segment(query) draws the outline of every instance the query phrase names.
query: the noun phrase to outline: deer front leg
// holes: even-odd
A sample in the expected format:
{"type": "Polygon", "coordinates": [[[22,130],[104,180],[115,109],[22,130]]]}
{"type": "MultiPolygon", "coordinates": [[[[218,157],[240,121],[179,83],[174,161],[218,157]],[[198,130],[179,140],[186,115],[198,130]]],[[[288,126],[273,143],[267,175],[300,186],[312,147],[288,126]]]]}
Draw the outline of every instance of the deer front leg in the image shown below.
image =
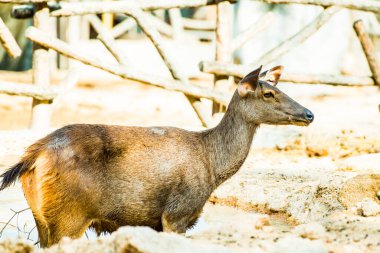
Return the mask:
{"type": "Polygon", "coordinates": [[[162,215],[161,220],[164,233],[165,232],[173,232],[181,234],[185,233],[187,229],[194,225],[198,218],[201,212],[199,211],[198,211],[190,215],[181,216],[173,215],[172,215],[165,213],[162,215]]]}

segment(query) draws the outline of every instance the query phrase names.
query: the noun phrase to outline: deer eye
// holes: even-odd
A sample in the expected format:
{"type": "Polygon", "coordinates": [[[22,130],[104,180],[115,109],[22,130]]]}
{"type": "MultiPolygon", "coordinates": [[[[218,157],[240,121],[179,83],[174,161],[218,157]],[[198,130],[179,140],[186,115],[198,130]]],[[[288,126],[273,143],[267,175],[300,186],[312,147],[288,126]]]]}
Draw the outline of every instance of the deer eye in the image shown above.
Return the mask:
{"type": "Polygon", "coordinates": [[[273,98],[274,96],[275,95],[271,92],[267,92],[263,94],[265,98],[273,98]]]}

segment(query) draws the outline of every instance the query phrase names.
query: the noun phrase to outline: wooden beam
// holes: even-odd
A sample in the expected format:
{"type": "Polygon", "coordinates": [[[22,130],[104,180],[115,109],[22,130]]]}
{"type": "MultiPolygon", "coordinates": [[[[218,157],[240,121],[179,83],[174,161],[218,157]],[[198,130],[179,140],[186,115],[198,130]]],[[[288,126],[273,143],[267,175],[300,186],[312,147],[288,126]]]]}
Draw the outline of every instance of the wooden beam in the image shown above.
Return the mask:
{"type": "Polygon", "coordinates": [[[182,81],[186,82],[187,77],[178,69],[174,59],[169,53],[169,51],[166,47],[158,31],[155,27],[154,24],[149,17],[149,14],[146,13],[139,8],[133,7],[125,11],[125,14],[130,16],[135,19],[136,22],[139,26],[156,48],[159,54],[167,67],[174,78],[182,81]]]}
{"type": "Polygon", "coordinates": [[[12,34],[7,27],[1,18],[0,16],[0,42],[4,49],[10,57],[15,58],[19,57],[21,55],[22,51],[17,42],[14,38],[12,34]]]}
{"type": "MultiPolygon", "coordinates": [[[[374,84],[373,78],[369,77],[347,76],[342,75],[308,74],[296,74],[282,73],[280,81],[285,82],[297,83],[302,84],[325,84],[335,86],[370,86],[374,84]]],[[[242,78],[251,71],[252,71],[252,67],[246,65],[226,64],[215,62],[201,62],[199,67],[202,72],[213,74],[234,76],[240,78],[242,78]]]]}
{"type": "Polygon", "coordinates": [[[185,29],[192,30],[211,31],[215,31],[216,27],[216,25],[215,21],[209,20],[202,20],[198,19],[188,18],[183,17],[182,20],[183,26],[185,29]]]}
{"type": "MultiPolygon", "coordinates": [[[[344,8],[380,13],[380,2],[373,0],[338,0],[340,1],[332,0],[250,0],[253,1],[274,4],[296,4],[315,5],[325,7],[336,6],[344,8]]],[[[118,10],[117,7],[123,7],[125,4],[115,4],[105,7],[101,6],[102,1],[92,1],[83,6],[84,3],[69,3],[61,2],[61,5],[65,10],[55,12],[53,15],[78,15],[102,13],[103,8],[107,12],[118,13],[122,13],[122,9],[118,10]],[[89,7],[92,9],[86,11],[84,7],[89,7]],[[75,7],[79,6],[80,10],[75,7]],[[91,7],[92,3],[94,7],[91,7]]],[[[152,1],[136,0],[142,8],[149,11],[154,10],[161,9],[182,8],[197,7],[216,4],[217,0],[160,0],[152,1]]],[[[39,3],[46,2],[46,0],[0,0],[0,3],[12,3],[16,4],[39,3]]],[[[224,0],[235,4],[238,0],[224,0]]]]}
{"type": "Polygon", "coordinates": [[[21,4],[36,3],[43,3],[48,1],[46,0],[0,0],[0,4],[3,3],[21,4]]]}
{"type": "Polygon", "coordinates": [[[150,19],[150,23],[155,26],[155,27],[161,34],[166,36],[169,37],[173,37],[173,27],[160,18],[156,16],[151,13],[147,13],[146,17],[150,19]]]}
{"type": "Polygon", "coordinates": [[[24,96],[31,97],[35,99],[46,101],[50,101],[57,97],[59,93],[58,89],[51,87],[36,86],[36,85],[7,82],[1,81],[0,84],[0,93],[11,95],[24,96]]]}
{"type": "MultiPolygon", "coordinates": [[[[168,68],[173,78],[181,81],[187,85],[190,85],[188,78],[177,66],[178,66],[167,50],[161,37],[150,18],[151,16],[143,11],[139,8],[131,8],[126,14],[134,18],[142,30],[151,41],[156,48],[162,59],[168,68]]],[[[200,106],[194,106],[197,101],[197,97],[186,95],[186,97],[190,103],[192,107],[196,113],[203,126],[207,126],[207,120],[205,119],[205,115],[203,115],[203,111],[199,111],[200,106]]],[[[175,14],[178,15],[179,13],[175,14]]]]}
{"type": "Polygon", "coordinates": [[[380,69],[379,64],[376,58],[376,51],[372,41],[368,34],[366,33],[364,25],[362,21],[363,20],[359,20],[355,21],[353,26],[357,36],[361,44],[363,51],[365,55],[370,69],[372,73],[372,76],[376,85],[380,88],[380,69]]]}
{"type": "Polygon", "coordinates": [[[289,82],[299,84],[324,84],[334,86],[353,86],[357,87],[362,86],[369,86],[374,84],[372,77],[358,76],[337,75],[317,74],[298,74],[286,73],[279,79],[283,82],[289,82]]]}
{"type": "Polygon", "coordinates": [[[332,6],[340,7],[345,8],[356,10],[367,11],[376,13],[380,13],[380,3],[379,1],[371,0],[338,0],[340,1],[334,0],[251,0],[253,1],[262,2],[272,4],[297,4],[314,5],[321,6],[325,8],[332,6]]]}
{"type": "Polygon", "coordinates": [[[61,9],[51,12],[51,16],[62,16],[83,15],[90,14],[113,13],[123,13],[130,9],[131,6],[140,8],[145,11],[152,11],[160,9],[184,8],[197,7],[216,4],[218,2],[224,1],[234,3],[238,0],[157,0],[153,1],[139,0],[134,1],[121,1],[115,2],[105,3],[101,1],[81,2],[64,2],[60,3],[61,9]]]}
{"type": "Polygon", "coordinates": [[[35,27],[30,27],[25,31],[25,36],[29,39],[38,44],[56,51],[61,54],[67,57],[80,61],[85,64],[104,70],[108,72],[122,77],[123,78],[134,80],[146,84],[152,85],[172,91],[181,92],[188,95],[200,98],[205,98],[227,105],[230,98],[230,96],[224,93],[216,92],[204,87],[193,85],[188,85],[180,81],[172,80],[162,77],[153,75],[135,70],[129,67],[128,68],[121,66],[110,65],[99,59],[87,55],[82,52],[75,49],[70,45],[61,40],[51,37],[35,27]]]}
{"type": "Polygon", "coordinates": [[[278,45],[266,53],[262,56],[256,61],[250,64],[252,68],[260,65],[264,65],[264,66],[281,57],[281,56],[302,43],[316,32],[318,31],[320,27],[324,25],[334,14],[338,12],[341,8],[332,6],[328,8],[321,13],[310,23],[304,27],[297,33],[289,38],[288,38],[278,45]]]}
{"type": "Polygon", "coordinates": [[[109,30],[105,28],[103,24],[100,20],[96,15],[90,14],[91,15],[86,15],[85,17],[98,34],[98,38],[105,46],[108,50],[120,64],[126,65],[127,63],[127,58],[124,54],[124,53],[118,46],[114,38],[111,34],[109,30]]]}
{"type": "Polygon", "coordinates": [[[136,23],[134,19],[130,18],[126,18],[126,19],[119,23],[120,24],[115,25],[111,31],[112,36],[115,38],[119,37],[125,33],[129,30],[135,27],[136,27],[136,23]]]}
{"type": "MultiPolygon", "coordinates": [[[[11,13],[11,17],[17,19],[25,19],[32,18],[34,15],[36,11],[36,4],[34,3],[28,3],[30,4],[14,5],[12,8],[11,13]]],[[[48,2],[47,5],[50,11],[52,11],[56,10],[60,8],[60,6],[58,3],[54,2],[48,2]]]]}

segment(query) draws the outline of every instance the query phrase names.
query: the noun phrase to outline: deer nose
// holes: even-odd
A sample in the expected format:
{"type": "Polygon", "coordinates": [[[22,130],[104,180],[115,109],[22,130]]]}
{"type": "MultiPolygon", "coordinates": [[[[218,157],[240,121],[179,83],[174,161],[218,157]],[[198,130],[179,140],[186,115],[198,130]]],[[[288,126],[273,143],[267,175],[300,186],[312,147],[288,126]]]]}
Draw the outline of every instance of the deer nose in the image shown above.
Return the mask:
{"type": "Polygon", "coordinates": [[[312,122],[314,118],[314,115],[310,110],[306,109],[306,119],[310,122],[312,122]]]}

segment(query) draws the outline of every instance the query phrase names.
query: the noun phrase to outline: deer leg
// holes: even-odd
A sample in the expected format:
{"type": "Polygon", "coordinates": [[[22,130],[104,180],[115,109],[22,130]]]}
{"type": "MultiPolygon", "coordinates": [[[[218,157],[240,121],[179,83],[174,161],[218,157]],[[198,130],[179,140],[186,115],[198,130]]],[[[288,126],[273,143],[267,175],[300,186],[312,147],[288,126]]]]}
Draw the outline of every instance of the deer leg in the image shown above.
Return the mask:
{"type": "Polygon", "coordinates": [[[39,243],[41,248],[43,248],[47,247],[48,239],[48,228],[39,220],[35,217],[35,220],[38,233],[39,237],[39,243]]]}
{"type": "Polygon", "coordinates": [[[64,237],[69,237],[73,239],[81,238],[85,232],[92,222],[92,221],[82,216],[75,215],[66,210],[62,210],[62,214],[58,217],[56,219],[47,221],[48,225],[48,239],[47,248],[57,243],[64,237]]]}
{"type": "Polygon", "coordinates": [[[163,214],[161,220],[164,233],[165,232],[173,232],[181,234],[184,234],[188,228],[189,228],[195,224],[201,212],[202,211],[197,211],[189,215],[181,216],[177,214],[178,215],[172,215],[165,213],[163,214]]]}

